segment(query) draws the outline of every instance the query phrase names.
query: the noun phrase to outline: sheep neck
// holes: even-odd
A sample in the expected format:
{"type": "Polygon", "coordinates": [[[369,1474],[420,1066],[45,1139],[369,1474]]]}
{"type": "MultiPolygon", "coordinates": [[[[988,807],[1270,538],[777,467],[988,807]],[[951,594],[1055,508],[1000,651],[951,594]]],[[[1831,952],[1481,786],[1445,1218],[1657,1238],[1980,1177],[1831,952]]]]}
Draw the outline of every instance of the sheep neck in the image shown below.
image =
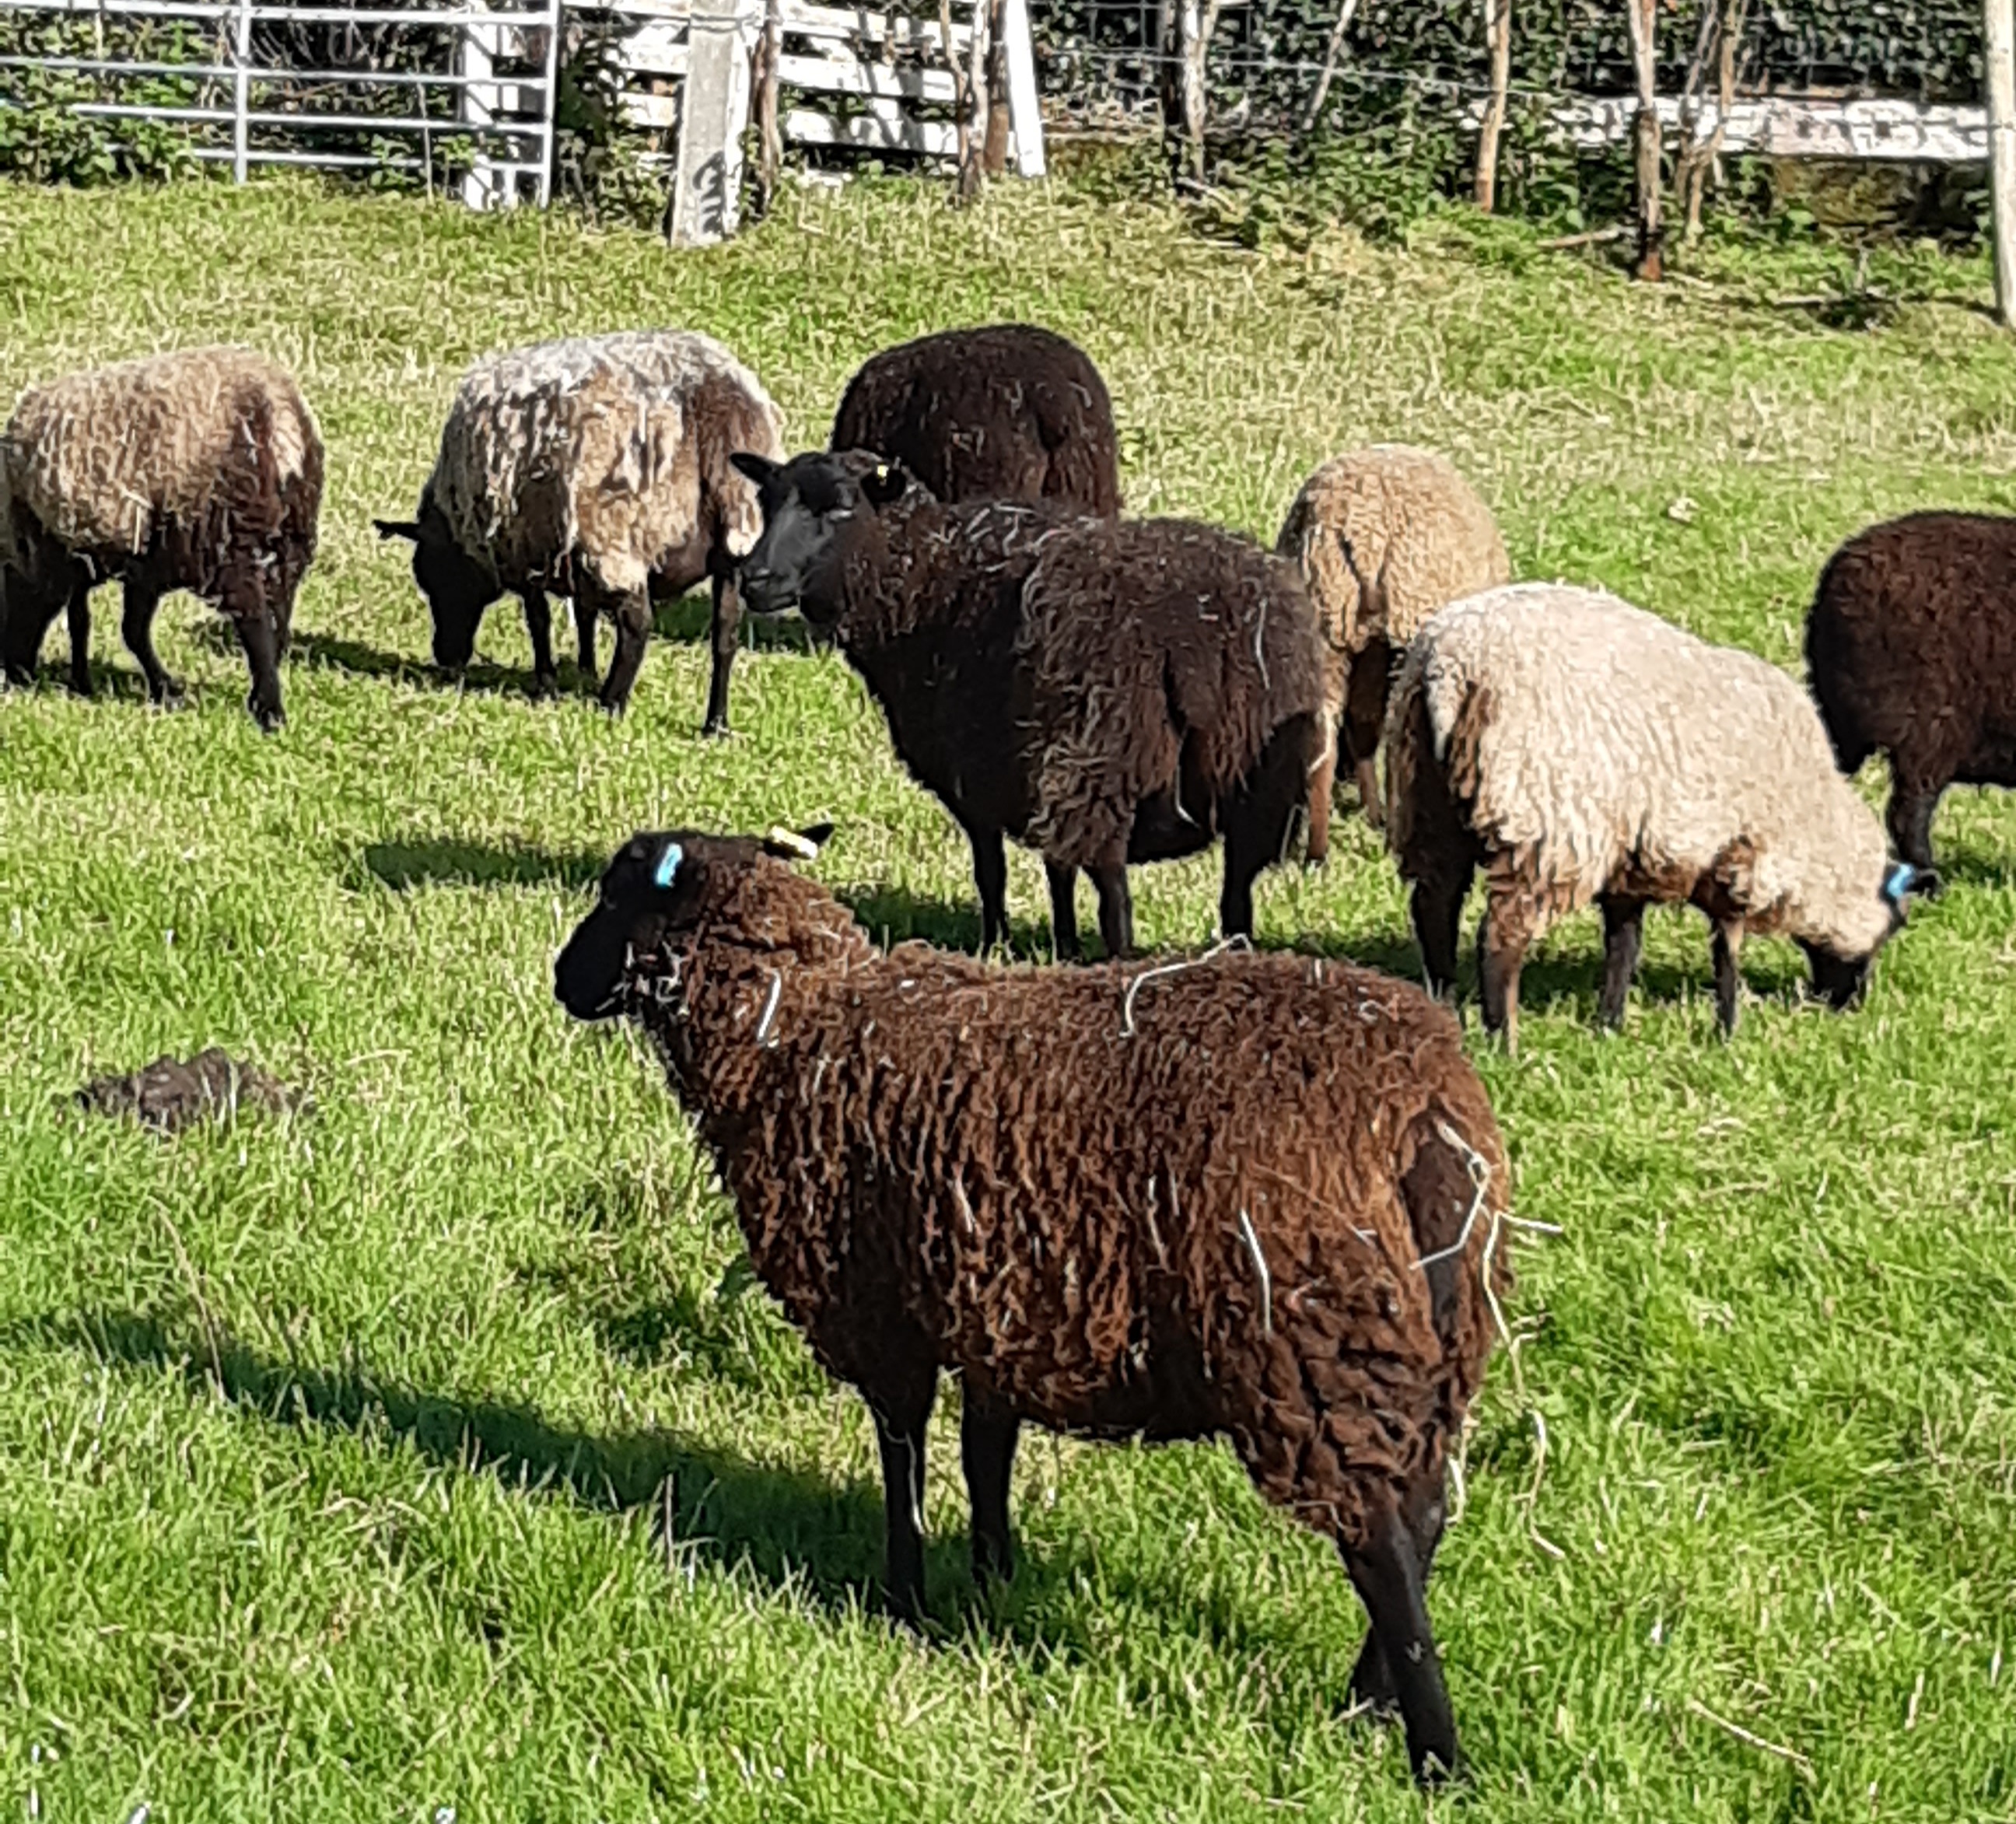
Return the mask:
{"type": "Polygon", "coordinates": [[[759,1089],[776,1035],[790,1027],[793,1016],[845,974],[879,959],[866,934],[826,890],[790,873],[782,864],[770,864],[740,881],[700,924],[674,945],[679,969],[679,1009],[646,1017],[681,1101],[699,1121],[704,1137],[716,1148],[733,1147],[750,1101],[759,1089]]]}
{"type": "Polygon", "coordinates": [[[866,666],[881,650],[923,631],[938,630],[988,611],[997,583],[1028,570],[1039,538],[1058,522],[1053,515],[1006,502],[954,508],[917,491],[879,515],[862,516],[841,558],[836,635],[851,657],[866,666]]]}

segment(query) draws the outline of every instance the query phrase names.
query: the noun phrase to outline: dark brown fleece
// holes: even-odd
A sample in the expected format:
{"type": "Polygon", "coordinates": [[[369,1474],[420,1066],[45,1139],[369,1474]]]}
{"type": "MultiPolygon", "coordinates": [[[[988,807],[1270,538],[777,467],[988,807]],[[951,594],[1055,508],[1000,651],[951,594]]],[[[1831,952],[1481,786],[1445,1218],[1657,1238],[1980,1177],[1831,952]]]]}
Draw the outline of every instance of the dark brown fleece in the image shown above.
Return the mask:
{"type": "Polygon", "coordinates": [[[1107,388],[1088,356],[1064,337],[1032,326],[1010,324],[938,333],[880,352],[870,358],[851,380],[836,416],[830,448],[861,448],[901,462],[942,501],[1007,499],[1109,517],[1120,510],[1117,441],[1107,388]]]}
{"type": "Polygon", "coordinates": [[[1939,796],[1952,782],[2016,786],[2016,517],[1926,512],[1870,527],[1844,544],[1824,568],[1806,628],[1806,653],[1813,691],[1842,769],[1852,774],[1874,751],[1886,753],[1893,772],[1891,833],[1899,852],[1920,868],[1930,868],[1929,822],[1939,796]]]}
{"type": "Polygon", "coordinates": [[[1440,1473],[1492,1342],[1482,1275],[1509,1283],[1490,1214],[1509,1204],[1506,1155],[1455,1020],[1410,986],[1358,967],[1288,955],[1231,955],[1160,970],[1114,964],[1077,972],[997,968],[911,944],[881,956],[828,892],[743,843],[682,836],[697,904],[631,962],[621,1006],[650,1031],[730,1190],[755,1268],[829,1369],[869,1398],[940,1367],[1028,1421],[1100,1437],[1172,1439],[1226,1432],[1264,1495],[1349,1547],[1371,1506],[1440,1473]],[[1467,1171],[1467,1147],[1489,1171],[1481,1196],[1467,1171]]]}
{"type": "Polygon", "coordinates": [[[1178,519],[1080,523],[1044,541],[1024,589],[1018,661],[1029,671],[1036,810],[1029,837],[1048,857],[1084,867],[1186,852],[1211,841],[1278,732],[1291,732],[1298,790],[1317,753],[1323,689],[1322,646],[1302,581],[1294,566],[1219,528],[1178,519]]]}

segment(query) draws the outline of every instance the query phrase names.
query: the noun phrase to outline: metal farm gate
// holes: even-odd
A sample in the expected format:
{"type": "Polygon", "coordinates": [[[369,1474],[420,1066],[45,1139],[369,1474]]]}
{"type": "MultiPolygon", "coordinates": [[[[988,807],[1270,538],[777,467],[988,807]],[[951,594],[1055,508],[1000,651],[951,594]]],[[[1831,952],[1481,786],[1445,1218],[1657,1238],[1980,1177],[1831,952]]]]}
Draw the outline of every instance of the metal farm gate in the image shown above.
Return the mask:
{"type": "Polygon", "coordinates": [[[549,202],[562,0],[517,6],[382,7],[279,4],[268,0],[0,0],[0,20],[38,29],[49,49],[0,55],[0,83],[10,67],[90,77],[107,98],[68,101],[72,113],[182,128],[196,160],[229,166],[239,183],[258,165],[418,173],[430,184],[438,168],[473,207],[549,202]]]}

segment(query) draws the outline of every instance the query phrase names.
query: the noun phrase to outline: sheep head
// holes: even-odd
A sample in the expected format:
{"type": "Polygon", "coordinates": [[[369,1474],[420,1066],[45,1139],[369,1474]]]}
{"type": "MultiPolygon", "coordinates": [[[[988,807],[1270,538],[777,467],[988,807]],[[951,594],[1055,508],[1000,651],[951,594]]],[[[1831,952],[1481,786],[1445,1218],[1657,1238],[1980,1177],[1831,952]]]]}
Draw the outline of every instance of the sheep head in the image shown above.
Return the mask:
{"type": "Polygon", "coordinates": [[[737,453],[731,459],[736,469],[757,487],[763,520],[763,531],[741,565],[739,585],[744,606],[757,613],[779,613],[796,607],[814,627],[829,629],[840,619],[843,609],[847,558],[872,535],[878,516],[917,484],[902,465],[862,451],[805,454],[781,465],[753,453],[737,453]]]}
{"type": "Polygon", "coordinates": [[[413,544],[412,565],[415,582],[428,601],[434,623],[433,653],[436,664],[457,671],[469,663],[484,612],[500,592],[495,577],[459,548],[441,509],[430,499],[423,500],[419,519],[410,521],[373,520],[380,538],[402,538],[413,544]]]}
{"type": "Polygon", "coordinates": [[[1905,923],[1910,898],[1937,897],[1943,885],[1935,871],[1917,869],[1910,862],[1896,862],[1888,869],[1879,894],[1887,911],[1887,923],[1881,936],[1867,952],[1857,956],[1845,954],[1828,946],[1801,940],[1811,968],[1814,991],[1835,1011],[1845,1011],[1856,1006],[1863,997],[1875,954],[1905,923]]]}
{"type": "Polygon", "coordinates": [[[699,929],[736,894],[749,870],[766,858],[791,862],[812,858],[832,833],[831,824],[819,824],[798,833],[779,828],[760,838],[723,836],[686,830],[639,833],[619,851],[602,876],[596,906],[577,928],[555,962],[555,995],[572,1016],[586,1022],[617,1017],[660,995],[659,984],[678,982],[680,939],[699,929]]]}

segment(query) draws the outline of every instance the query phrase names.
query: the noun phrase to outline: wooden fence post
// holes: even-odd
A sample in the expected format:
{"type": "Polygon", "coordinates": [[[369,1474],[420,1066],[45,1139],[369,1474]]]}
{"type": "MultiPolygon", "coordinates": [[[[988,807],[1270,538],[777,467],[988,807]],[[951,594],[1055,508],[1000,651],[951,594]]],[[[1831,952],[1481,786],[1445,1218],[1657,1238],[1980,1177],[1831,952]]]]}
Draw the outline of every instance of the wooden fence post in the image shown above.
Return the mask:
{"type": "Polygon", "coordinates": [[[1661,131],[1656,106],[1656,38],[1657,0],[1625,0],[1636,74],[1637,108],[1634,120],[1638,222],[1638,254],[1633,275],[1644,281],[1658,282],[1663,277],[1663,227],[1661,216],[1661,131]]]}
{"type": "Polygon", "coordinates": [[[1046,167],[1044,137],[1035,74],[1027,0],[1003,0],[1000,16],[1006,51],[1010,126],[1017,174],[1026,178],[1044,176],[1046,167]]]}
{"type": "Polygon", "coordinates": [[[1984,43],[1989,124],[1996,290],[1998,315],[2004,325],[2016,326],[2016,0],[1984,0],[1984,43]]]}
{"type": "Polygon", "coordinates": [[[665,236],[675,244],[706,246],[733,236],[738,225],[743,160],[742,136],[748,119],[751,76],[750,49],[761,28],[761,13],[754,0],[704,0],[714,9],[692,14],[674,180],[665,214],[665,236]]]}

